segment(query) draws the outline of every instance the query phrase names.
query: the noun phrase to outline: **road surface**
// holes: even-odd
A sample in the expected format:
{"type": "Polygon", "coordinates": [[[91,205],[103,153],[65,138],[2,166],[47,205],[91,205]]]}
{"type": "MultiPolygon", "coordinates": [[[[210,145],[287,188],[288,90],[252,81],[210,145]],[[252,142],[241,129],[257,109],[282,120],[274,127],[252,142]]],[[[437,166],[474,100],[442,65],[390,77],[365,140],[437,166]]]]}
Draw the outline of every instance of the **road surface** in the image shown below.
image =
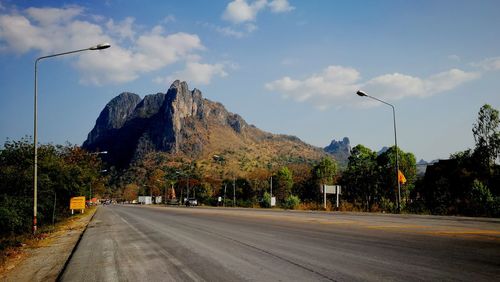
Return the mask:
{"type": "Polygon", "coordinates": [[[422,280],[500,281],[500,220],[399,215],[278,211],[268,210],[130,206],[124,205],[100,206],[61,278],[62,281],[308,281],[409,281],[422,280]]]}

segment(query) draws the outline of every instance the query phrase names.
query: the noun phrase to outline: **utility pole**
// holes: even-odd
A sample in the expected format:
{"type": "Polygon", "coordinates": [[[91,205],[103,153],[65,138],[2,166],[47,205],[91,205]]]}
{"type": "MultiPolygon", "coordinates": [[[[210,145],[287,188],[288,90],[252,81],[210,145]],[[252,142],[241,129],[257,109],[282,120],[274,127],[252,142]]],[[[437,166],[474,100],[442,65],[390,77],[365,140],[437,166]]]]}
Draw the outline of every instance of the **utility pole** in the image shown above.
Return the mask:
{"type": "Polygon", "coordinates": [[[235,207],[235,178],[233,175],[233,207],[235,207]]]}
{"type": "Polygon", "coordinates": [[[271,199],[272,197],[272,176],[271,174],[270,183],[270,189],[271,199]]]}
{"type": "Polygon", "coordinates": [[[224,196],[223,207],[225,207],[226,196],[227,184],[226,182],[224,185],[224,196]]]}

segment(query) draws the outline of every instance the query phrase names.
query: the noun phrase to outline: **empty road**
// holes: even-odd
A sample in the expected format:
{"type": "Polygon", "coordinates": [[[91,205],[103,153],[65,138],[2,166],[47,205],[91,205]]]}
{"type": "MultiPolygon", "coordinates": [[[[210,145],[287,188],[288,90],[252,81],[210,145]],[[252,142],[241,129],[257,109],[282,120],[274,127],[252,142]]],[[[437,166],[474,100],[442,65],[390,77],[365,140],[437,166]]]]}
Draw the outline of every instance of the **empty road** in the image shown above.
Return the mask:
{"type": "Polygon", "coordinates": [[[61,277],[62,281],[308,281],[410,281],[420,280],[500,281],[500,220],[420,216],[369,214],[275,211],[270,210],[132,206],[122,205],[100,206],[61,277]]]}

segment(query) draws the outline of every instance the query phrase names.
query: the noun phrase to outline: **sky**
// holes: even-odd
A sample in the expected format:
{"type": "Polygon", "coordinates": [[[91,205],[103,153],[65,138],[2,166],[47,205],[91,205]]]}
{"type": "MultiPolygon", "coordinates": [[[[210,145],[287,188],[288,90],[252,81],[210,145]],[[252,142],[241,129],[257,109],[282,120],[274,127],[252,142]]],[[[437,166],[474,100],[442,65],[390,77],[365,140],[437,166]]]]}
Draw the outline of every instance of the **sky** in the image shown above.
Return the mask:
{"type": "Polygon", "coordinates": [[[481,106],[487,103],[500,110],[500,1],[429,1],[239,0],[133,1],[117,0],[95,1],[46,1],[0,0],[0,143],[33,135],[34,61],[40,56],[87,48],[103,42],[109,42],[112,47],[105,50],[83,52],[40,61],[38,71],[39,112],[38,117],[39,143],[81,144],[93,127],[100,112],[109,100],[124,91],[145,95],[166,91],[175,79],[185,80],[191,89],[199,88],[205,98],[223,103],[229,111],[240,114],[247,122],[269,132],[294,135],[315,146],[325,147],[334,139],[349,137],[352,146],[362,144],[376,151],[395,143],[391,107],[355,94],[358,89],[396,106],[398,146],[405,151],[414,153],[418,160],[446,159],[451,154],[474,146],[472,127],[481,106]]]}

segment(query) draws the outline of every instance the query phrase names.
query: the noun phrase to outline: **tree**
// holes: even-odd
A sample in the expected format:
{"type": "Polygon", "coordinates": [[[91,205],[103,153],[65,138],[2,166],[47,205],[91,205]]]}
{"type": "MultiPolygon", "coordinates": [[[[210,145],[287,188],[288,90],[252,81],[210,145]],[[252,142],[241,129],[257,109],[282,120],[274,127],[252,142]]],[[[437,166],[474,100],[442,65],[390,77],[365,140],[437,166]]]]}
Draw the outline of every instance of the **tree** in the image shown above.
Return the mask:
{"type": "Polygon", "coordinates": [[[138,196],[139,188],[136,184],[131,183],[126,185],[122,196],[124,200],[131,202],[132,201],[137,200],[138,196]]]}
{"type": "Polygon", "coordinates": [[[166,183],[165,182],[165,172],[162,170],[157,168],[152,171],[149,175],[147,183],[149,190],[150,188],[150,193],[154,196],[159,196],[161,193],[161,187],[165,188],[166,183]]]}
{"type": "Polygon", "coordinates": [[[484,169],[489,169],[494,164],[500,153],[500,133],[499,128],[500,122],[499,111],[493,108],[489,105],[485,103],[481,108],[478,114],[478,118],[472,129],[476,145],[475,149],[475,153],[477,156],[480,163],[484,169]]]}
{"type": "MultiPolygon", "coordinates": [[[[386,197],[396,199],[397,193],[398,193],[397,188],[395,166],[396,151],[394,145],[377,157],[377,162],[381,170],[381,187],[387,192],[386,197]]],[[[414,189],[417,174],[416,167],[416,159],[412,152],[407,153],[398,148],[399,168],[407,180],[405,184],[401,184],[401,207],[403,208],[407,201],[411,191],[414,189]]]]}
{"type": "Polygon", "coordinates": [[[360,144],[352,148],[350,157],[348,159],[348,163],[347,168],[342,177],[342,183],[345,188],[343,192],[345,196],[342,196],[355,203],[361,203],[365,210],[368,210],[372,204],[379,200],[382,195],[378,188],[380,180],[379,175],[379,168],[377,162],[377,154],[368,148],[360,144]]]}
{"type": "Polygon", "coordinates": [[[319,181],[319,184],[325,184],[327,185],[334,184],[336,175],[337,173],[337,166],[335,161],[328,157],[323,157],[320,161],[313,169],[315,178],[319,181]]]}
{"type": "Polygon", "coordinates": [[[472,188],[470,192],[471,206],[475,215],[488,215],[492,206],[494,199],[490,191],[487,186],[477,179],[472,182],[472,188]]]}
{"type": "MultiPolygon", "coordinates": [[[[68,203],[70,198],[76,196],[88,196],[91,183],[101,191],[104,181],[100,173],[101,169],[101,163],[98,157],[90,154],[77,146],[67,145],[63,146],[59,145],[44,144],[38,146],[38,193],[37,217],[39,226],[51,223],[55,220],[68,214],[68,203]]],[[[19,141],[7,141],[0,151],[0,235],[7,233],[20,233],[29,231],[32,223],[33,201],[33,141],[28,138],[24,138],[19,141]]]]}
{"type": "Polygon", "coordinates": [[[276,196],[279,201],[282,202],[291,194],[291,192],[293,185],[293,176],[291,171],[286,167],[282,167],[277,173],[275,182],[276,184],[276,196]]]}

